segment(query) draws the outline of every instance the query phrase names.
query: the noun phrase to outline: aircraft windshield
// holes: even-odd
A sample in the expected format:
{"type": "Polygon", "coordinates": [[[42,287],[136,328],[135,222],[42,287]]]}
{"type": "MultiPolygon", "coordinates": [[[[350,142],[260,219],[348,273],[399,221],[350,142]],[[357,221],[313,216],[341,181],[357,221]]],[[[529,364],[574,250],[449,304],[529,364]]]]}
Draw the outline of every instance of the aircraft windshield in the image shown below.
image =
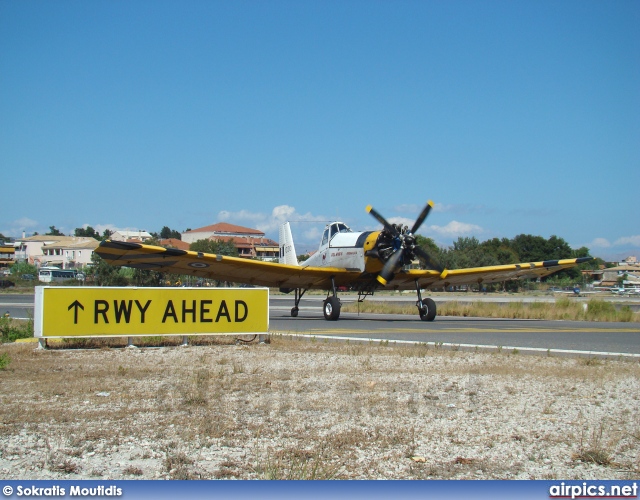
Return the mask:
{"type": "Polygon", "coordinates": [[[335,223],[331,225],[330,230],[330,240],[334,235],[338,233],[348,233],[353,231],[349,228],[349,227],[342,223],[335,223]]]}
{"type": "Polygon", "coordinates": [[[349,233],[354,232],[350,228],[343,223],[333,223],[324,230],[321,246],[327,244],[329,240],[333,238],[336,234],[341,233],[349,233]]]}

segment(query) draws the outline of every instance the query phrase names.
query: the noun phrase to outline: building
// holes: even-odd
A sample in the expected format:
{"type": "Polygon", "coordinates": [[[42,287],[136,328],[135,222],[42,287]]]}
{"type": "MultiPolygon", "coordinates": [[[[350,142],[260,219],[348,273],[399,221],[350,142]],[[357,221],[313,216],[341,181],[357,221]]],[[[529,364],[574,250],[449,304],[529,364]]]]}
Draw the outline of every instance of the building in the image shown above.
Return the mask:
{"type": "Polygon", "coordinates": [[[91,257],[95,249],[99,245],[99,241],[93,238],[87,237],[40,235],[17,239],[15,243],[15,260],[27,262],[38,267],[45,265],[57,266],[65,269],[82,267],[91,262],[91,257]]]}
{"type": "Polygon", "coordinates": [[[176,238],[168,238],[159,240],[160,246],[167,248],[176,248],[182,250],[189,250],[190,244],[176,238]]]}
{"type": "Polygon", "coordinates": [[[135,241],[143,243],[153,238],[151,234],[146,231],[142,230],[131,231],[125,230],[118,230],[111,234],[109,238],[112,241],[135,241]]]}
{"type": "Polygon", "coordinates": [[[621,265],[614,267],[604,269],[601,283],[601,286],[618,286],[618,278],[624,278],[624,285],[640,285],[640,265],[621,265]]]}
{"type": "Polygon", "coordinates": [[[243,237],[265,237],[264,233],[258,230],[230,224],[226,223],[218,223],[215,224],[192,230],[181,233],[182,241],[189,243],[189,244],[199,240],[208,239],[220,239],[224,237],[242,238],[243,237]]]}
{"type": "Polygon", "coordinates": [[[43,252],[47,265],[55,266],[64,269],[71,269],[82,268],[91,263],[93,253],[100,243],[99,241],[93,238],[73,238],[77,241],[63,241],[48,245],[43,245],[43,252]]]}
{"type": "Polygon", "coordinates": [[[279,247],[278,243],[270,239],[262,237],[258,238],[250,237],[231,237],[213,236],[209,239],[226,242],[232,241],[238,252],[239,257],[258,259],[268,261],[274,261],[279,259],[279,247]]]}
{"type": "Polygon", "coordinates": [[[11,266],[15,261],[15,248],[13,244],[6,244],[2,243],[4,244],[0,244],[0,268],[5,268],[11,266]]]}
{"type": "Polygon", "coordinates": [[[263,260],[277,260],[279,256],[279,247],[278,243],[265,237],[265,233],[256,229],[248,228],[226,223],[215,224],[192,230],[182,233],[182,242],[189,244],[199,240],[208,239],[219,241],[228,242],[232,240],[237,250],[240,257],[249,258],[255,258],[263,260]]]}

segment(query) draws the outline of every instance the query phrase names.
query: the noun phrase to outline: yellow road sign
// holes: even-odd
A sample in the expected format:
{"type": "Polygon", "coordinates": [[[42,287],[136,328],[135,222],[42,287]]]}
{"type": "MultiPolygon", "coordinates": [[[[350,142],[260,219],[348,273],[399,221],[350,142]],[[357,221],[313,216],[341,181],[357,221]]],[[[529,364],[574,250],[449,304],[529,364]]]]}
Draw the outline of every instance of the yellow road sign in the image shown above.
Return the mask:
{"type": "Polygon", "coordinates": [[[34,318],[35,337],[115,336],[150,335],[227,334],[267,333],[269,321],[268,288],[145,288],[116,287],[36,287],[34,318]]]}

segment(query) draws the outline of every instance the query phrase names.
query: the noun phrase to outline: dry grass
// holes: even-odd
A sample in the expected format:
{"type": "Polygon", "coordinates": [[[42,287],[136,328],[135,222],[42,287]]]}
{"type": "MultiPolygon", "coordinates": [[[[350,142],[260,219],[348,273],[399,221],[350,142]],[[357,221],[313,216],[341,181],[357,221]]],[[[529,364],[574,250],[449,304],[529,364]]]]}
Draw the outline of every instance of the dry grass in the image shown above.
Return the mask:
{"type": "MultiPolygon", "coordinates": [[[[554,303],[540,302],[510,302],[504,305],[486,302],[460,302],[454,301],[442,302],[438,304],[438,315],[445,316],[503,318],[587,321],[616,322],[640,322],[640,313],[635,313],[626,305],[617,311],[612,303],[597,299],[588,300],[586,312],[582,303],[564,297],[556,299],[554,303]]],[[[352,312],[417,315],[417,308],[413,305],[406,305],[370,300],[358,304],[357,302],[345,303],[342,308],[342,312],[352,312]]]]}
{"type": "Polygon", "coordinates": [[[261,479],[494,478],[581,478],[622,479],[636,477],[640,471],[637,452],[640,433],[640,367],[637,363],[456,352],[418,346],[403,348],[302,341],[276,336],[269,345],[217,345],[136,349],[114,348],[34,350],[32,345],[8,344],[0,346],[0,354],[9,353],[12,362],[0,375],[0,473],[6,478],[198,479],[221,478],[261,479]]]}

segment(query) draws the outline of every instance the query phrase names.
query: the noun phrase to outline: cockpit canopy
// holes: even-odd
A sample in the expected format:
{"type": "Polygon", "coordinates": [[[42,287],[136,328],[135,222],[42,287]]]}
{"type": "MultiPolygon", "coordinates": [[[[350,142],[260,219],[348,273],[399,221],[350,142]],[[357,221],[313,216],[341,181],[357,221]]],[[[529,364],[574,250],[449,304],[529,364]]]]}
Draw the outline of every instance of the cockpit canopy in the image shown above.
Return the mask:
{"type": "Polygon", "coordinates": [[[335,222],[326,226],[324,231],[322,240],[321,245],[322,246],[326,245],[336,234],[341,233],[349,233],[353,232],[347,225],[341,222],[335,222]]]}

